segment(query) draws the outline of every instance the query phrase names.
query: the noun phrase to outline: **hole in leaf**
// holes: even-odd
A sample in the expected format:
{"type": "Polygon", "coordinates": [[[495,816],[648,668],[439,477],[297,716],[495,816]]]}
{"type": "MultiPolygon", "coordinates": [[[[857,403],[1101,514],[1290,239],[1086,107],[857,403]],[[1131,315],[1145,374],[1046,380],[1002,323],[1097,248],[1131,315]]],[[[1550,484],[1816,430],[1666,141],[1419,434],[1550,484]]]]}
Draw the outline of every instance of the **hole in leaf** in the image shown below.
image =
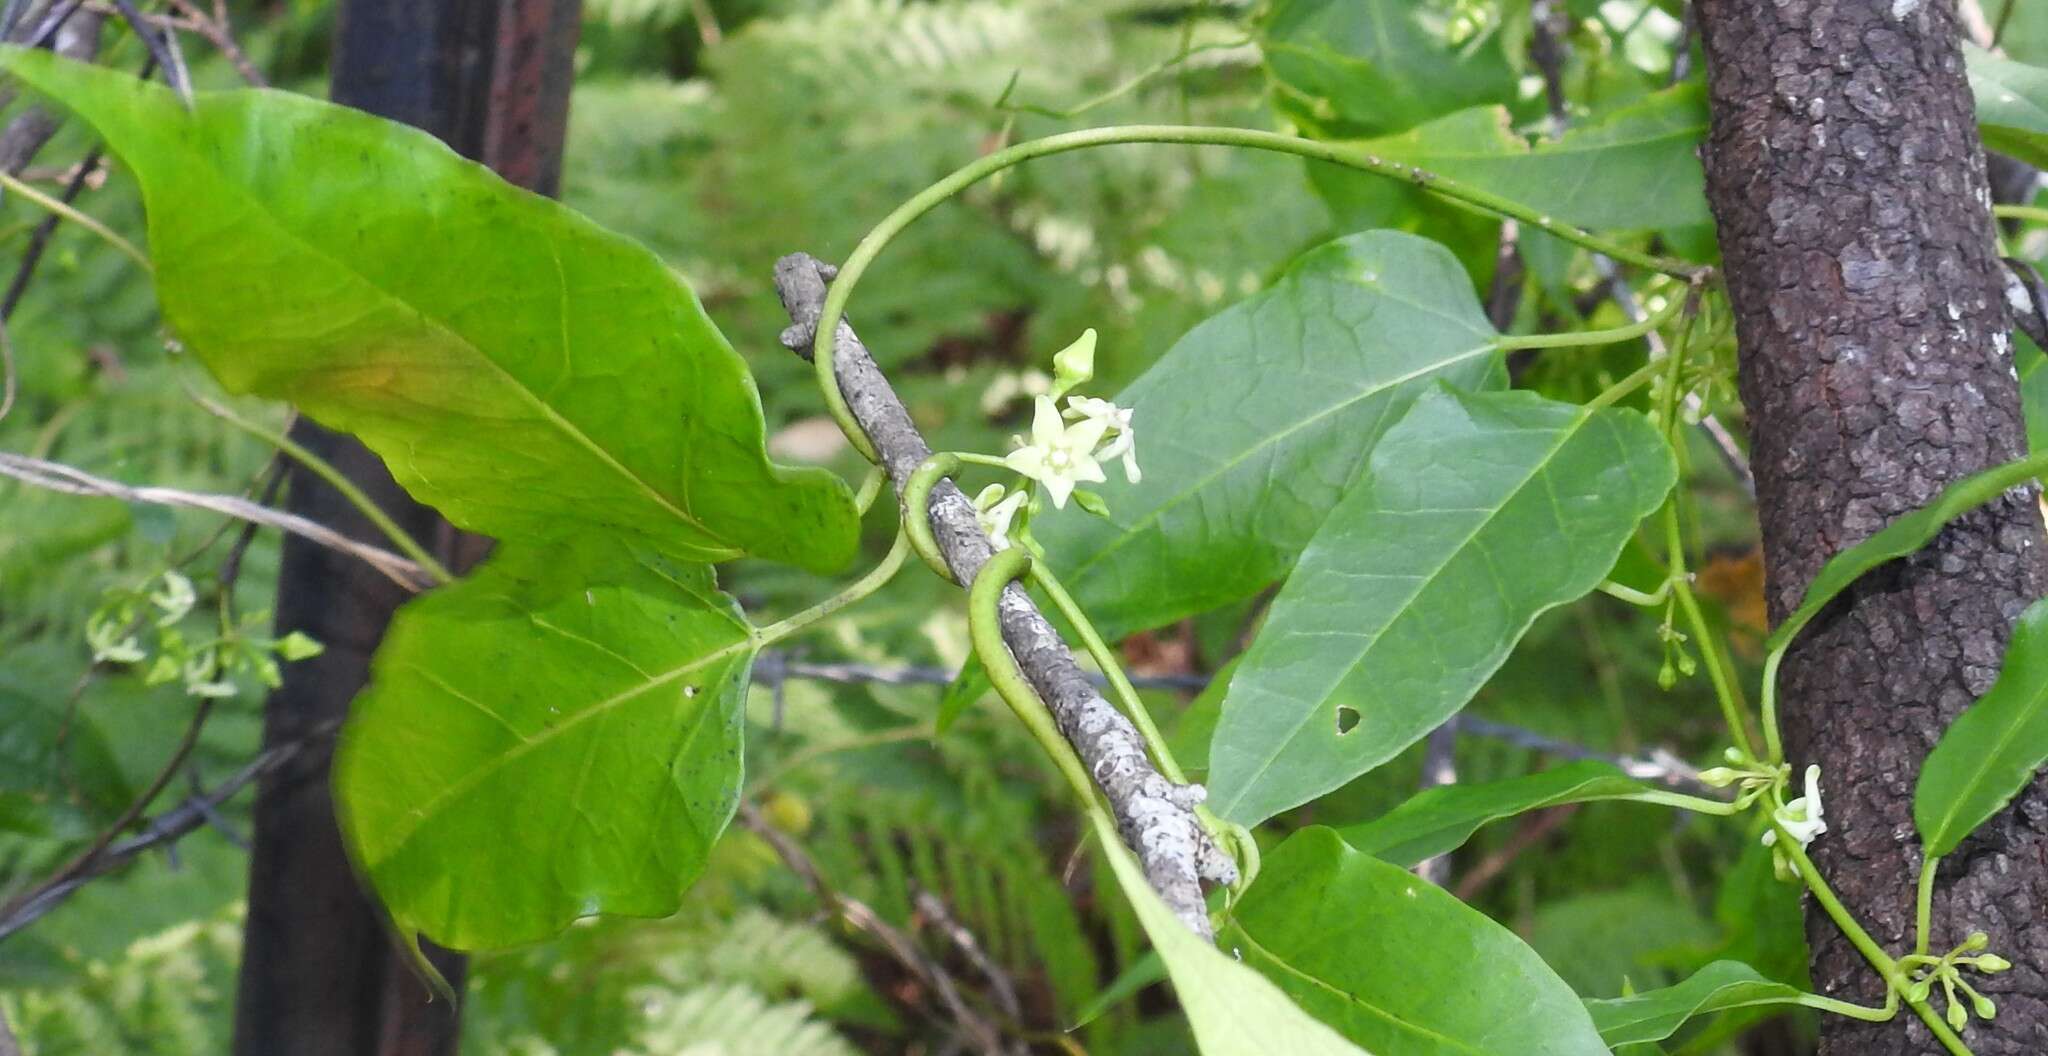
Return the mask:
{"type": "Polygon", "coordinates": [[[1359,723],[1361,716],[1357,709],[1347,705],[1339,705],[1336,711],[1336,730],[1339,735],[1347,734],[1353,731],[1359,723]]]}

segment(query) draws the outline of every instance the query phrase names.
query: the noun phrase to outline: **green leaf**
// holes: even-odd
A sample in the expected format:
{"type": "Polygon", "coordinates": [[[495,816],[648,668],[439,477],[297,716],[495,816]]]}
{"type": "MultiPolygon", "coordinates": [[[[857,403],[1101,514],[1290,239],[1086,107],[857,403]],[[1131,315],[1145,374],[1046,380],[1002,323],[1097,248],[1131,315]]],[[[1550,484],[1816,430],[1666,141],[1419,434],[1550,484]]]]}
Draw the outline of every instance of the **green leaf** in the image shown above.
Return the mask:
{"type": "Polygon", "coordinates": [[[1715,961],[1674,986],[1621,998],[1588,1000],[1585,1004],[1605,1042],[1611,1046],[1661,1041],[1674,1033],[1691,1017],[1727,1010],[1762,1005],[1799,1004],[1805,995],[1796,988],[1767,979],[1749,965],[1732,961],[1715,961]]]}
{"type": "Polygon", "coordinates": [[[1144,481],[1132,486],[1118,473],[1099,487],[1112,513],[1107,520],[1069,509],[1034,523],[1033,528],[1063,580],[1107,637],[1113,639],[1250,596],[1282,576],[1359,471],[1374,442],[1434,377],[1477,388],[1498,376],[1496,338],[1463,271],[1443,247],[1415,236],[1377,230],[1340,239],[1304,254],[1275,286],[1197,326],[1117,399],[1133,411],[1144,481]]]}
{"type": "Polygon", "coordinates": [[[971,707],[986,696],[992,689],[992,682],[977,656],[970,654],[954,678],[943,691],[936,711],[935,734],[944,734],[971,707]]]}
{"type": "Polygon", "coordinates": [[[1353,133],[1366,135],[1401,130],[1457,109],[1513,99],[1517,79],[1496,39],[1472,43],[1450,39],[1441,13],[1409,0],[1283,0],[1273,6],[1262,23],[1261,48],[1274,79],[1282,86],[1281,103],[1298,117],[1316,124],[1334,124],[1353,133]]]}
{"type": "Polygon", "coordinates": [[[1067,1027],[1069,1031],[1076,1030],[1092,1022],[1108,1011],[1135,997],[1146,988],[1167,979],[1166,967],[1155,949],[1145,953],[1130,964],[1075,1013],[1067,1027]]]}
{"type": "Polygon", "coordinates": [[[1584,408],[1521,392],[1466,394],[1442,387],[1422,397],[1372,451],[1369,470],[1329,516],[1275,600],[1271,613],[1233,678],[1211,750],[1210,790],[1218,814],[1249,825],[1336,788],[1394,756],[1465,705],[1541,612],[1590,592],[1605,576],[1638,522],[1660,505],[1677,475],[1670,449],[1642,415],[1629,410],[1584,408]],[[1351,702],[1377,702],[1363,713],[1351,702]]]}
{"type": "Polygon", "coordinates": [[[1331,828],[1311,827],[1296,832],[1265,858],[1259,878],[1237,904],[1219,944],[1270,978],[1310,1012],[1368,1051],[1393,1056],[1572,1056],[1607,1053],[1583,1004],[1529,947],[1508,930],[1439,889],[1400,868],[1348,847],[1331,828]]]}
{"type": "Polygon", "coordinates": [[[1870,569],[1919,550],[1947,524],[2013,488],[2027,484],[2048,470],[2048,452],[1987,469],[1949,485],[1929,505],[1902,516],[1856,545],[1830,558],[1809,586],[1799,607],[1773,631],[1767,640],[1767,650],[1776,651],[1785,647],[1827,604],[1870,569]]]}
{"type": "Polygon", "coordinates": [[[677,565],[620,541],[589,537],[554,545],[505,544],[472,576],[414,600],[400,610],[373,662],[373,683],[355,702],[333,767],[340,815],[351,850],[400,929],[457,949],[495,948],[546,938],[582,915],[660,916],[674,912],[736,806],[740,785],[741,707],[755,640],[734,603],[716,590],[708,567],[677,565]]]}
{"type": "Polygon", "coordinates": [[[1100,810],[1090,812],[1097,839],[1137,917],[1164,964],[1203,1056],[1369,1056],[1295,1005],[1280,987],[1191,932],[1153,892],[1140,865],[1125,847],[1112,824],[1100,810]]]}
{"type": "MultiPolygon", "coordinates": [[[[1513,200],[1562,222],[1590,228],[1637,230],[1680,227],[1711,222],[1697,150],[1708,125],[1703,87],[1689,83],[1658,92],[1589,123],[1575,125],[1558,140],[1531,143],[1512,131],[1510,113],[1498,106],[1461,111],[1395,136],[1366,140],[1359,145],[1370,154],[1418,167],[1513,200]]],[[[1343,184],[1383,178],[1348,171],[1319,174],[1318,181],[1328,193],[1341,195],[1343,184]]]]}
{"type": "Polygon", "coordinates": [[[1529,811],[1566,804],[1629,798],[1655,789],[1630,777],[1609,763],[1584,759],[1535,774],[1490,783],[1441,785],[1421,792],[1375,820],[1338,829],[1340,836],[1352,847],[1396,865],[1407,866],[1458,848],[1483,824],[1529,811]]]}
{"type": "Polygon", "coordinates": [[[2016,622],[1997,682],[1952,723],[1923,763],[1915,791],[1914,818],[1928,856],[1947,855],[2029,783],[2036,770],[2048,759],[2048,598],[2031,605],[2016,622]]]}
{"type": "Polygon", "coordinates": [[[7,48],[0,64],[89,121],[138,176],[145,196],[158,297],[173,328],[229,390],[288,400],[322,423],[354,433],[381,456],[406,490],[462,527],[504,539],[544,540],[582,532],[633,531],[682,559],[712,561],[753,554],[828,572],[846,564],[857,547],[857,520],[847,487],[828,472],[777,468],[765,457],[760,401],[745,367],[688,288],[648,251],[459,157],[428,134],[356,111],[281,92],[202,93],[189,113],[170,91],[125,74],[7,48]]]}
{"type": "Polygon", "coordinates": [[[1976,104],[1980,132],[1985,146],[2037,167],[2048,166],[2048,70],[1999,57],[1968,43],[1964,46],[1969,80],[1976,104]]]}

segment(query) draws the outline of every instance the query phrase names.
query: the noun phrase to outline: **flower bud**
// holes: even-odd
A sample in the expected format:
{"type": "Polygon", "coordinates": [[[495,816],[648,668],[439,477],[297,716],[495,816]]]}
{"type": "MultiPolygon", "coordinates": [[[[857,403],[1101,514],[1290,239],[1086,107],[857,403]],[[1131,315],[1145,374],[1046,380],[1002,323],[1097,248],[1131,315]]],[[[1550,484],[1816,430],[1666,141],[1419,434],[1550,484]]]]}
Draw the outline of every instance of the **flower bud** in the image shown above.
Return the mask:
{"type": "Polygon", "coordinates": [[[1957,1031],[1963,1030],[1967,1024],[1968,1014],[1960,1003],[1952,1001],[1948,1005],[1946,1016],[1948,1024],[1957,1031]]]}
{"type": "Polygon", "coordinates": [[[1986,953],[1975,958],[1971,961],[1978,971],[1988,974],[1993,974],[2009,970],[2012,966],[2011,962],[1998,955],[1986,953]]]}

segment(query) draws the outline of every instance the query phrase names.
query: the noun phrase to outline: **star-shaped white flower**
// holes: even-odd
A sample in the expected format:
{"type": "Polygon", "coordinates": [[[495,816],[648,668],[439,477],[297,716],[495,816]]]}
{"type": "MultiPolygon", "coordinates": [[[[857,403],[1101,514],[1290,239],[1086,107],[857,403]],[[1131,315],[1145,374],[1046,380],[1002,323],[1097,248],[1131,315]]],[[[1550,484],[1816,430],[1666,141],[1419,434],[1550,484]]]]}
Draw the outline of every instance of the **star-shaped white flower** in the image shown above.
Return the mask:
{"type": "Polygon", "coordinates": [[[1135,434],[1132,422],[1134,410],[1118,407],[1113,401],[1089,397],[1068,397],[1066,417],[1084,422],[1099,420],[1111,434],[1109,439],[1094,455],[1099,461],[1120,457],[1127,480],[1135,484],[1142,479],[1135,453],[1135,434]]]}
{"type": "Polygon", "coordinates": [[[989,535],[993,547],[998,551],[1008,549],[1010,544],[1008,533],[1014,517],[1028,497],[1028,492],[1020,490],[1005,497],[1005,487],[1001,484],[990,484],[977,495],[974,501],[978,521],[983,531],[989,535]]]}
{"type": "MultiPolygon", "coordinates": [[[[1774,817],[1778,824],[1804,849],[1819,835],[1829,830],[1824,819],[1824,812],[1819,784],[1820,768],[1811,764],[1805,771],[1805,795],[1791,800],[1775,812],[1774,817]]],[[[1774,828],[1763,833],[1762,843],[1766,846],[1774,846],[1778,830],[1774,828]]]]}
{"type": "Polygon", "coordinates": [[[1093,453],[1109,426],[1099,419],[1086,419],[1068,426],[1051,398],[1040,395],[1036,400],[1030,441],[1004,458],[1008,468],[1042,483],[1055,508],[1062,508],[1077,484],[1101,482],[1107,479],[1093,453]]]}

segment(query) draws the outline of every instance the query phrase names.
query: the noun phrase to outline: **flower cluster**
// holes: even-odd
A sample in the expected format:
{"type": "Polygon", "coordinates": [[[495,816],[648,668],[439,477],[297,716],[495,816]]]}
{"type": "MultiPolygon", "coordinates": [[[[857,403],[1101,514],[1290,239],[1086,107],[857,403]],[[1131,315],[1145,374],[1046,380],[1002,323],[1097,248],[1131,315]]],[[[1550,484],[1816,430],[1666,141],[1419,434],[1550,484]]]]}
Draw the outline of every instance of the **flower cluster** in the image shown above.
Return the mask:
{"type": "Polygon", "coordinates": [[[1819,835],[1827,831],[1819,784],[1820,768],[1816,765],[1809,765],[1805,772],[1805,795],[1786,802],[1773,813],[1774,827],[1762,835],[1763,846],[1773,848],[1775,870],[1781,878],[1789,879],[1794,875],[1790,862],[1776,846],[1780,828],[1804,849],[1819,835]]]}
{"type": "Polygon", "coordinates": [[[1992,1020],[1997,1012],[1995,1003],[1972,987],[1962,974],[1961,968],[1968,967],[1985,974],[1994,974],[2011,969],[2012,963],[1999,955],[1983,952],[1989,945],[1988,935],[1981,931],[1970,934],[1964,942],[1939,958],[1919,953],[1899,958],[1899,966],[1912,974],[1905,996],[1915,1003],[1927,1000],[1935,984],[1941,985],[1946,999],[1946,1020],[1952,1028],[1959,1031],[1965,1028],[1971,1010],[1979,1019],[1992,1020]],[[1956,993],[1959,988],[1968,1000],[1968,1011],[1956,993]]]}
{"type": "Polygon", "coordinates": [[[205,640],[191,640],[178,626],[196,606],[197,593],[189,577],[170,569],[136,589],[113,592],[86,622],[85,635],[95,662],[136,666],[148,661],[143,680],[150,686],[180,681],[188,695],[211,698],[232,697],[238,692],[231,676],[245,671],[273,689],[282,682],[278,660],[294,661],[320,654],[322,645],[299,631],[275,639],[252,632],[269,618],[267,613],[253,613],[242,621],[242,626],[205,640]]]}
{"type": "MultiPolygon", "coordinates": [[[[1819,767],[1811,764],[1804,773],[1805,795],[1784,802],[1773,811],[1774,826],[1763,833],[1761,841],[1764,846],[1772,848],[1774,869],[1780,879],[1791,880],[1796,874],[1789,859],[1778,845],[1780,828],[1803,849],[1828,830],[1821,796],[1819,767]]],[[[1737,749],[1729,748],[1725,756],[1734,767],[1718,767],[1700,772],[1700,780],[1714,788],[1738,785],[1736,808],[1746,808],[1767,794],[1780,793],[1790,781],[1788,766],[1763,764],[1750,759],[1737,749]]]]}
{"type": "MultiPolygon", "coordinates": [[[[1102,463],[1119,459],[1125,479],[1134,484],[1143,479],[1137,460],[1133,411],[1101,398],[1067,395],[1063,412],[1058,401],[1073,387],[1092,378],[1096,333],[1092,328],[1054,357],[1055,373],[1050,391],[1036,396],[1029,440],[1018,436],[1015,447],[1001,462],[1042,488],[1055,509],[1064,508],[1070,497],[1092,512],[1106,512],[1099,498],[1079,486],[1108,480],[1102,463]]],[[[1028,501],[1028,492],[993,484],[975,498],[980,523],[999,550],[1009,546],[1012,522],[1028,501]]]]}

